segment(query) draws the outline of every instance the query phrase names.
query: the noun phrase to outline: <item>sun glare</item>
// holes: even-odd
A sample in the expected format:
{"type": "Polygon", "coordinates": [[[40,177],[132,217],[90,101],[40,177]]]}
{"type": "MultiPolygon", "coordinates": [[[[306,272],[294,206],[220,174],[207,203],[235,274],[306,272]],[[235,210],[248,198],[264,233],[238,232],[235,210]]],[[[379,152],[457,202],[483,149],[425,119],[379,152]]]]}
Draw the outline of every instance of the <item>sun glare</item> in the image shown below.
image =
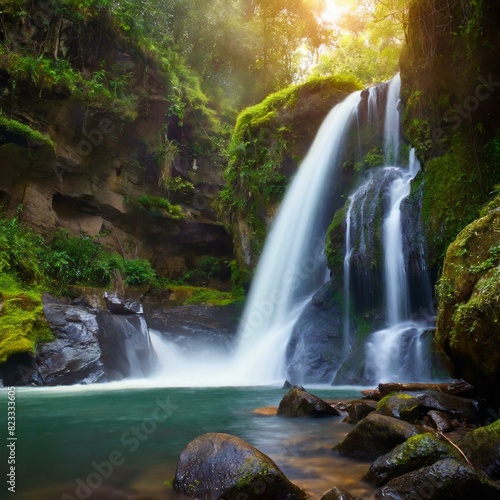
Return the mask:
{"type": "Polygon", "coordinates": [[[322,17],[327,21],[333,23],[337,21],[341,14],[343,10],[338,4],[336,0],[326,0],[326,7],[322,17]]]}

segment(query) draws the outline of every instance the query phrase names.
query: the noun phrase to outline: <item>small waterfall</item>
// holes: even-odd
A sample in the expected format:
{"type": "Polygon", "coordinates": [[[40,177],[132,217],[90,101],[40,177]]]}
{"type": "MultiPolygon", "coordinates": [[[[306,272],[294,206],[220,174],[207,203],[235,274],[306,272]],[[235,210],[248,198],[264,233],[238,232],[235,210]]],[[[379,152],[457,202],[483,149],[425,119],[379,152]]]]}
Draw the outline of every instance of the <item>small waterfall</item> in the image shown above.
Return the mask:
{"type": "Polygon", "coordinates": [[[344,275],[344,306],[343,329],[343,355],[345,359],[348,356],[351,327],[351,310],[350,296],[351,298],[350,289],[350,264],[352,252],[351,237],[351,216],[353,203],[353,199],[351,196],[348,201],[349,205],[346,216],[346,226],[345,249],[345,253],[343,269],[344,275]]]}
{"type": "MultiPolygon", "coordinates": [[[[404,247],[404,228],[402,222],[402,204],[411,192],[411,183],[419,172],[420,165],[415,155],[415,149],[411,150],[407,168],[398,167],[400,148],[400,119],[398,106],[401,81],[399,75],[389,82],[385,118],[385,160],[387,165],[394,164],[383,169],[392,175],[393,179],[388,188],[388,208],[383,223],[384,282],[386,309],[386,328],[373,333],[366,347],[366,377],[377,382],[393,380],[407,380],[414,379],[423,380],[425,376],[421,369],[425,366],[423,334],[430,328],[429,322],[421,321],[409,321],[411,316],[409,290],[407,253],[404,247]]],[[[420,251],[420,258],[424,257],[420,251]]],[[[422,262],[421,267],[426,267],[422,262]]]]}
{"type": "Polygon", "coordinates": [[[384,132],[385,143],[384,147],[385,159],[385,164],[397,166],[399,162],[400,142],[400,115],[398,106],[400,97],[401,81],[400,75],[398,73],[389,83],[387,93],[387,100],[385,117],[384,132]]]}

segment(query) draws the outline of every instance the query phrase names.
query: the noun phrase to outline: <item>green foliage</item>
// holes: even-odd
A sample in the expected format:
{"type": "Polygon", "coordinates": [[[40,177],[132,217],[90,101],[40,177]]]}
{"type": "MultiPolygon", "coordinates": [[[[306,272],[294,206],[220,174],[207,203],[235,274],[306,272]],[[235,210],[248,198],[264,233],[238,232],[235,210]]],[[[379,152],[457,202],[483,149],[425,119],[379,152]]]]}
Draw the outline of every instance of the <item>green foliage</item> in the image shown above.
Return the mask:
{"type": "Polygon", "coordinates": [[[54,150],[54,144],[51,139],[38,131],[16,120],[10,119],[6,117],[0,112],[0,131],[6,132],[12,134],[19,136],[30,142],[41,143],[48,146],[54,150]]]}
{"type": "Polygon", "coordinates": [[[96,240],[86,236],[73,236],[64,230],[58,232],[48,246],[42,238],[21,224],[18,217],[10,218],[0,216],[0,275],[2,279],[0,289],[8,289],[9,283],[21,283],[23,287],[33,287],[42,286],[53,293],[62,294],[68,293],[69,285],[77,285],[95,287],[105,287],[110,285],[114,269],[119,271],[124,275],[125,284],[135,284],[150,281],[156,277],[149,261],[141,259],[130,260],[106,251],[96,240]]]}
{"type": "Polygon", "coordinates": [[[44,249],[44,243],[42,238],[38,236],[31,230],[21,225],[19,221],[20,208],[17,216],[10,219],[0,215],[0,273],[5,273],[14,277],[15,279],[25,283],[37,282],[41,280],[43,276],[43,266],[42,257],[44,249]]]}
{"type": "Polygon", "coordinates": [[[394,76],[398,72],[400,51],[404,40],[403,33],[403,21],[406,15],[406,4],[401,0],[390,0],[386,2],[381,2],[368,0],[357,2],[347,0],[344,3],[347,7],[338,20],[336,28],[337,36],[330,38],[330,42],[320,57],[319,62],[313,69],[313,74],[320,75],[345,74],[352,75],[365,84],[371,84],[386,81],[394,76]]]}
{"type": "Polygon", "coordinates": [[[136,97],[133,93],[130,82],[130,75],[116,72],[112,73],[102,69],[96,71],[88,78],[84,77],[82,73],[70,65],[69,61],[62,59],[55,60],[42,55],[37,57],[11,51],[0,51],[0,62],[7,70],[14,80],[14,89],[17,81],[28,81],[41,91],[45,90],[52,91],[57,87],[64,87],[75,98],[92,105],[103,107],[113,112],[118,112],[127,116],[133,116],[136,97]]]}
{"type": "Polygon", "coordinates": [[[191,201],[193,197],[195,189],[194,185],[190,182],[179,177],[166,177],[163,183],[163,186],[167,193],[168,198],[174,202],[179,203],[187,203],[191,201]]]}
{"type": "Polygon", "coordinates": [[[105,286],[110,283],[112,270],[116,265],[115,259],[110,256],[99,244],[90,237],[82,236],[72,236],[66,231],[61,230],[55,235],[45,260],[46,274],[63,290],[70,284],[75,284],[85,286],[105,286]]]}
{"type": "Polygon", "coordinates": [[[125,283],[129,285],[139,284],[152,281],[156,276],[155,270],[154,272],[149,261],[144,259],[135,259],[131,260],[125,259],[122,263],[121,269],[124,275],[125,283]]]}
{"type": "Polygon", "coordinates": [[[128,199],[127,203],[132,206],[146,212],[153,217],[163,217],[170,220],[179,221],[185,219],[186,216],[179,205],[172,204],[169,200],[158,196],[142,195],[134,200],[128,199]]]}

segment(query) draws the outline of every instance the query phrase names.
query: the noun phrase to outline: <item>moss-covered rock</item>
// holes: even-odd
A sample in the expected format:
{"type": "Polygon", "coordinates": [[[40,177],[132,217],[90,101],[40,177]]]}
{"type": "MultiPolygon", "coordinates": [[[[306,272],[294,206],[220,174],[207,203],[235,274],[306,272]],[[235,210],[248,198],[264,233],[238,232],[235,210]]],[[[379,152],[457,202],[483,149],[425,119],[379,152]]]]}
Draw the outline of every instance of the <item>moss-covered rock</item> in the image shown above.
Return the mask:
{"type": "Polygon", "coordinates": [[[459,452],[452,446],[443,440],[430,433],[426,433],[410,437],[407,441],[396,447],[388,453],[378,458],[372,465],[363,478],[365,480],[376,486],[381,486],[391,479],[426,466],[432,465],[437,461],[446,458],[453,458],[459,460],[463,459],[459,452]]]}
{"type": "Polygon", "coordinates": [[[219,433],[209,433],[198,437],[189,443],[179,457],[173,485],[176,490],[192,497],[209,500],[222,498],[230,500],[261,497],[286,500],[303,499],[306,495],[301,489],[291,483],[271,459],[249,444],[237,437],[219,433]]]}
{"type": "Polygon", "coordinates": [[[475,467],[482,471],[495,481],[500,480],[500,420],[498,420],[487,426],[478,428],[465,436],[458,444],[461,449],[466,455],[475,467]]]}
{"type": "Polygon", "coordinates": [[[402,111],[404,132],[410,142],[416,149],[424,171],[423,210],[426,237],[429,243],[429,257],[435,268],[439,267],[447,247],[463,227],[472,221],[488,198],[494,185],[500,181],[500,171],[498,167],[498,120],[500,101],[497,84],[500,69],[498,55],[498,33],[499,11],[495,0],[484,0],[472,3],[412,0],[409,5],[406,29],[406,45],[401,56],[402,98],[402,111]]]}
{"type": "Polygon", "coordinates": [[[422,409],[422,405],[418,399],[408,394],[400,393],[399,394],[391,395],[384,397],[377,405],[377,412],[383,415],[391,416],[397,418],[413,423],[416,423],[421,417],[422,409]]]}
{"type": "Polygon", "coordinates": [[[41,292],[37,290],[23,291],[11,289],[0,294],[0,363],[4,363],[10,356],[22,354],[34,354],[38,342],[45,342],[55,339],[43,314],[42,297],[41,292]]]}
{"type": "Polygon", "coordinates": [[[243,111],[238,117],[230,144],[230,158],[225,174],[226,185],[219,198],[220,213],[234,237],[236,254],[240,268],[247,272],[253,270],[262,249],[268,226],[273,218],[290,179],[308,150],[321,123],[330,109],[360,86],[352,79],[341,77],[315,77],[302,84],[291,86],[267,97],[264,101],[243,111]]]}
{"type": "Polygon", "coordinates": [[[451,458],[446,458],[431,465],[403,475],[390,481],[376,493],[375,498],[380,499],[396,499],[425,498],[435,500],[447,500],[452,498],[456,500],[469,500],[473,498],[481,498],[481,500],[494,500],[500,497],[500,488],[494,483],[478,473],[470,466],[451,458]]]}
{"type": "Polygon", "coordinates": [[[391,417],[374,413],[370,413],[367,417],[359,422],[347,435],[342,442],[333,447],[333,451],[337,451],[342,455],[360,459],[373,460],[389,451],[409,438],[415,435],[427,432],[423,427],[413,425],[407,422],[391,417]]]}
{"type": "Polygon", "coordinates": [[[488,207],[485,214],[465,228],[448,248],[441,279],[438,284],[439,306],[437,321],[436,340],[438,348],[450,358],[454,365],[455,374],[471,382],[487,397],[500,403],[500,393],[498,389],[500,381],[500,200],[498,196],[488,207]]]}

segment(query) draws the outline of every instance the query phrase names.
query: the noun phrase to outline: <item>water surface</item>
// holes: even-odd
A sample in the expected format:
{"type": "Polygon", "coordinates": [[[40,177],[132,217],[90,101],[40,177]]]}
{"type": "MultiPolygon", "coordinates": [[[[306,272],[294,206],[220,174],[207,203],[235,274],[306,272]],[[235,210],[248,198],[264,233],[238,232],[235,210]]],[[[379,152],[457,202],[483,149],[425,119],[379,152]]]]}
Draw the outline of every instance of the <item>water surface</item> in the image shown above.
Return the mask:
{"type": "MultiPolygon", "coordinates": [[[[290,479],[316,498],[333,486],[343,487],[362,498],[368,498],[371,494],[369,487],[358,480],[369,466],[341,458],[331,451],[331,447],[340,440],[351,427],[337,419],[294,419],[258,415],[252,412],[258,407],[277,406],[285,391],[275,387],[227,388],[165,388],[115,385],[110,385],[62,388],[17,388],[16,500],[52,500],[77,498],[106,499],[182,499],[182,495],[173,492],[168,483],[173,477],[178,456],[189,441],[206,432],[224,432],[240,437],[270,456],[290,479]]],[[[346,399],[360,397],[359,390],[318,389],[311,391],[323,397],[346,399]]],[[[3,435],[5,437],[6,393],[3,388],[0,397],[3,435]]],[[[6,470],[6,460],[1,461],[2,478],[6,470]]],[[[5,492],[6,482],[1,487],[5,492]]]]}

